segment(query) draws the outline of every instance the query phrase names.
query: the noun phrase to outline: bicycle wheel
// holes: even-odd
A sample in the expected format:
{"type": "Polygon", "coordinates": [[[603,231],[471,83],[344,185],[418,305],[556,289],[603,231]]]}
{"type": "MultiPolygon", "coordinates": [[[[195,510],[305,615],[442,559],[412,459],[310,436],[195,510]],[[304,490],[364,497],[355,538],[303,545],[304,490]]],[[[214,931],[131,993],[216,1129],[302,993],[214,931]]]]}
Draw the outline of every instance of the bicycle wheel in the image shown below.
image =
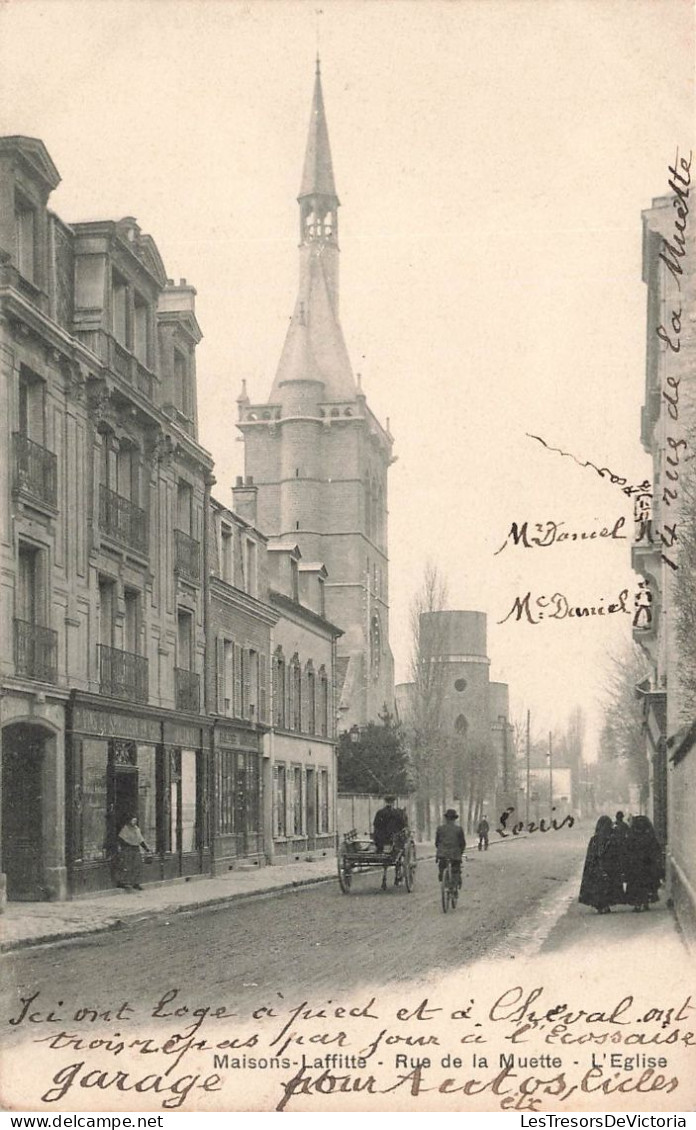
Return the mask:
{"type": "Polygon", "coordinates": [[[444,913],[447,913],[449,907],[450,897],[450,885],[451,867],[448,865],[443,872],[440,882],[441,892],[441,899],[442,909],[444,913]]]}

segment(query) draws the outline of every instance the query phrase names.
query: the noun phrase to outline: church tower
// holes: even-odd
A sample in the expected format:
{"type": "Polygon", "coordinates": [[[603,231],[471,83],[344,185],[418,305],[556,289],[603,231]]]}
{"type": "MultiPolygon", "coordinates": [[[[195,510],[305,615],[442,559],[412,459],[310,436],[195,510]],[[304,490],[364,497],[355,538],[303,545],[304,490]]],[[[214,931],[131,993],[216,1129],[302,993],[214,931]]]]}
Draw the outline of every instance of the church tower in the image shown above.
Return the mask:
{"type": "Polygon", "coordinates": [[[299,196],[299,285],[297,299],[268,402],[252,406],[244,387],[239,398],[239,424],[245,442],[245,477],[234,490],[240,513],[254,513],[256,525],[271,538],[271,546],[300,546],[299,572],[314,575],[325,565],[324,616],[344,631],[338,643],[336,702],[339,730],[377,719],[384,708],[393,709],[393,662],[389,644],[387,526],[387,471],[392,458],[392,437],[370,411],[358,378],[353,373],[339,319],[338,197],[335,186],[318,59],[308,138],[299,196]]]}

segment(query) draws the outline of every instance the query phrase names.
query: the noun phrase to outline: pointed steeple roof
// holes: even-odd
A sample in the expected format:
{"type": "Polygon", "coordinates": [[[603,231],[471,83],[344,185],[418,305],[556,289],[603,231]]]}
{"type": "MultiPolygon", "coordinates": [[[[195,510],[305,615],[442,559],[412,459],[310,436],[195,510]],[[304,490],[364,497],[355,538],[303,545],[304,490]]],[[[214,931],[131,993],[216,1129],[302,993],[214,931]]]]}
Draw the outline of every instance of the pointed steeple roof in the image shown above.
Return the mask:
{"type": "Polygon", "coordinates": [[[307,196],[319,195],[331,197],[337,200],[323,97],[319,57],[317,55],[316,71],[309,130],[301,185],[298,199],[307,196]]]}

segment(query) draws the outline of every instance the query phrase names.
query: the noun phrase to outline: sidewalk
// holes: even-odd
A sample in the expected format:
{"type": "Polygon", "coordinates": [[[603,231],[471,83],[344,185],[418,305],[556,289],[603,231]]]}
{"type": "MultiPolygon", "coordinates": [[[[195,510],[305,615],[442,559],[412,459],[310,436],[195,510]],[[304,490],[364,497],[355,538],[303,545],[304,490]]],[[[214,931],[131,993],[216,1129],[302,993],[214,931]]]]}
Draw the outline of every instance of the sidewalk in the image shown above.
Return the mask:
{"type": "MultiPolygon", "coordinates": [[[[251,898],[268,896],[308,885],[332,881],[338,882],[336,857],[332,855],[321,859],[258,867],[244,867],[221,876],[194,878],[146,885],[142,891],[112,890],[63,902],[9,902],[0,916],[0,952],[65,940],[114,929],[143,920],[251,898]]],[[[416,845],[418,861],[422,861],[433,855],[432,844],[420,843],[416,845]]]]}

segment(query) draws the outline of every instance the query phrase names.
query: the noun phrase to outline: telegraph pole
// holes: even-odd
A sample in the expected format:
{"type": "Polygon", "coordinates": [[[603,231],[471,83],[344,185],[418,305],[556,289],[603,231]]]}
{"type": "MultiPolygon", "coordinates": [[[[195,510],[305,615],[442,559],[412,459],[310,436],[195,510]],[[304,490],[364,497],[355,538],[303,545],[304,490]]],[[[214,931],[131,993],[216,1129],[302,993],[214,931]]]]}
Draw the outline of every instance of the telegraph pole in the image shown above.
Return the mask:
{"type": "Polygon", "coordinates": [[[530,711],[528,708],[527,713],[526,753],[526,812],[525,819],[527,824],[529,824],[530,816],[530,711]]]}
{"type": "Polygon", "coordinates": [[[552,733],[549,731],[549,751],[548,755],[549,761],[549,818],[551,818],[553,809],[553,762],[552,755],[553,757],[552,744],[552,733]]]}

